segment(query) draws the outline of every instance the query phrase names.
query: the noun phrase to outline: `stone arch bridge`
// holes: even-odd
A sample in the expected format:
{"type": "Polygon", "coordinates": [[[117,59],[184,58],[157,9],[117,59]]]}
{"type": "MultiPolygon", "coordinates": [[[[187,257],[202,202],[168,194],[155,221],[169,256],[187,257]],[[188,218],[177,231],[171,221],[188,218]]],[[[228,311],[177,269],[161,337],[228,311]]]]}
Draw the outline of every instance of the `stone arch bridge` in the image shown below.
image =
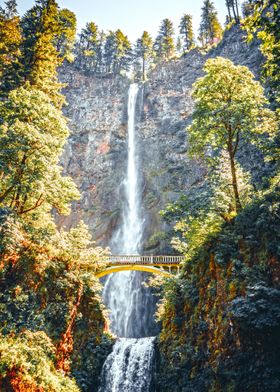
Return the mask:
{"type": "Polygon", "coordinates": [[[157,256],[151,255],[147,256],[135,255],[113,255],[107,257],[105,261],[107,263],[103,270],[96,272],[96,277],[100,278],[107,275],[118,272],[123,271],[139,271],[162,275],[162,276],[169,277],[175,273],[179,273],[184,256],[157,256]]]}

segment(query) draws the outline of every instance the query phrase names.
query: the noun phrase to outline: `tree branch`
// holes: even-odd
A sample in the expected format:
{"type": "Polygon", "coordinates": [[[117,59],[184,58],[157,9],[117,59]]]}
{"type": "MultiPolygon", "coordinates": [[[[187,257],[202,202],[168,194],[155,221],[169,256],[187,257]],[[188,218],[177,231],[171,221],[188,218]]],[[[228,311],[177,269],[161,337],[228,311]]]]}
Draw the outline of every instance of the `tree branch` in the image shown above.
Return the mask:
{"type": "Polygon", "coordinates": [[[45,200],[43,197],[43,194],[41,194],[39,198],[35,204],[35,205],[30,208],[29,208],[25,210],[20,211],[20,214],[23,214],[31,211],[41,206],[45,200]]]}

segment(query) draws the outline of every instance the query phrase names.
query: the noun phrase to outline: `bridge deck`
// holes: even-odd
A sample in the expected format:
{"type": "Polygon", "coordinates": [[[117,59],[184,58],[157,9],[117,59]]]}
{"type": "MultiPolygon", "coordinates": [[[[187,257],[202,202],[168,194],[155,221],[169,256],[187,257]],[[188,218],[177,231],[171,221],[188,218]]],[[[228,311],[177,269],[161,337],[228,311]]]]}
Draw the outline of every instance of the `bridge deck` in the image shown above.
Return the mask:
{"type": "Polygon", "coordinates": [[[144,265],[165,266],[179,266],[182,261],[184,260],[184,256],[156,256],[150,255],[152,256],[130,255],[113,255],[108,257],[106,260],[110,266],[123,265],[133,265],[131,264],[139,265],[144,265]]]}

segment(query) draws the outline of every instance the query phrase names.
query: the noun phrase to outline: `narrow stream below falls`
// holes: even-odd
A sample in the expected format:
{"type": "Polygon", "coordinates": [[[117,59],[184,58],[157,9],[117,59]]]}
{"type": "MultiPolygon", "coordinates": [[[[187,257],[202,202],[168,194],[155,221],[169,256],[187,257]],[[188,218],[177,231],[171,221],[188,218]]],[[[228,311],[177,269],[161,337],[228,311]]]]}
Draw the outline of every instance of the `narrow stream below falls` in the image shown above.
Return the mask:
{"type": "MultiPolygon", "coordinates": [[[[100,392],[149,392],[152,378],[154,357],[154,337],[149,337],[149,328],[151,316],[149,305],[151,294],[148,290],[143,290],[142,284],[144,279],[142,272],[121,272],[110,275],[105,282],[103,294],[104,301],[110,312],[111,331],[119,337],[116,342],[112,352],[107,358],[102,369],[100,392]]],[[[128,139],[127,144],[128,148],[127,171],[123,182],[124,190],[124,203],[122,224],[120,228],[115,234],[113,239],[114,247],[114,253],[132,255],[140,254],[144,225],[144,221],[141,211],[141,190],[136,138],[136,106],[139,89],[138,84],[130,84],[128,96],[128,139]]]]}

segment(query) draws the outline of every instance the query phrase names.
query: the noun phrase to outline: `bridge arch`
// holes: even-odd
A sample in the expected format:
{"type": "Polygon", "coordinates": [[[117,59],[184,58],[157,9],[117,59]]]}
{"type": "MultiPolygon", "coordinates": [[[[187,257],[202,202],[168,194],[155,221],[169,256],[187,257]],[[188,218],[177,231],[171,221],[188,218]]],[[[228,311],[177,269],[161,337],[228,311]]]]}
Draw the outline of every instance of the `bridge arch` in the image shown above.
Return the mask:
{"type": "Polygon", "coordinates": [[[103,270],[96,273],[96,277],[99,278],[110,274],[119,272],[124,271],[138,271],[151,273],[160,275],[166,277],[171,277],[172,275],[171,273],[163,269],[147,265],[118,265],[114,266],[108,267],[103,270]]]}

